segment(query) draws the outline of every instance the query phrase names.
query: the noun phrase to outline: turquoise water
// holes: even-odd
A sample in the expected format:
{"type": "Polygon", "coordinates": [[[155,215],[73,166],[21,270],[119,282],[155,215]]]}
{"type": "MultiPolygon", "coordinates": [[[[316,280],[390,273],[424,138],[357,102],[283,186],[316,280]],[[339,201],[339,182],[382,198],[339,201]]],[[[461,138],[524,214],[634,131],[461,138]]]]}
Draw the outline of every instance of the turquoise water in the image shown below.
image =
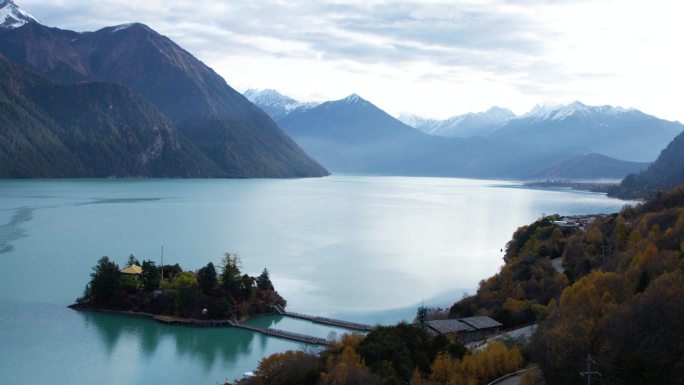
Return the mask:
{"type": "MultiPolygon", "coordinates": [[[[165,251],[165,263],[178,263],[186,269],[196,269],[211,261],[217,264],[225,250],[240,254],[244,272],[255,275],[267,266],[277,290],[287,299],[289,310],[373,323],[410,319],[419,303],[446,306],[477,287],[478,281],[496,272],[502,263],[500,251],[516,228],[544,214],[607,213],[617,211],[625,203],[598,194],[558,190],[526,189],[508,182],[438,178],[335,176],[321,179],[279,180],[106,180],[0,181],[0,383],[29,384],[44,382],[55,384],[99,383],[104,384],[214,384],[253,369],[261,358],[274,352],[301,348],[300,344],[231,329],[195,329],[162,325],[140,318],[76,312],[64,307],[80,295],[99,256],[106,255],[123,265],[128,255],[159,260],[161,245],[165,251]]],[[[323,337],[342,330],[280,317],[254,319],[254,323],[323,337]]]]}

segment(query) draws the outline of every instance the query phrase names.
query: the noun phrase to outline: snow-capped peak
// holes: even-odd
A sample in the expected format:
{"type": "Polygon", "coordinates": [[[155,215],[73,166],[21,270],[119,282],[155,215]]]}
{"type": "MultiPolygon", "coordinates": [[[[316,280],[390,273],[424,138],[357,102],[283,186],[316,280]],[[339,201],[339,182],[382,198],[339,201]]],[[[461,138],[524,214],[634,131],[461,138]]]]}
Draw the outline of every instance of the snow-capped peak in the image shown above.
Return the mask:
{"type": "Polygon", "coordinates": [[[38,22],[38,20],[30,14],[17,6],[12,0],[0,0],[0,28],[7,29],[11,29],[18,28],[30,22],[38,22]]]}
{"type": "Polygon", "coordinates": [[[607,105],[601,106],[589,106],[577,101],[571,103],[566,105],[537,105],[529,112],[521,117],[524,118],[530,118],[540,120],[562,120],[570,116],[585,115],[593,113],[599,113],[603,115],[615,115],[627,112],[634,111],[633,109],[627,109],[620,107],[615,107],[607,105]]]}
{"type": "Polygon", "coordinates": [[[343,99],[344,102],[349,103],[356,103],[364,100],[360,97],[360,96],[355,93],[354,93],[343,99]]]}
{"type": "Polygon", "coordinates": [[[244,92],[244,96],[249,100],[259,106],[277,106],[289,111],[302,107],[311,108],[316,106],[320,103],[310,102],[301,102],[282,94],[276,90],[272,89],[249,89],[244,92]]]}
{"type": "Polygon", "coordinates": [[[253,103],[259,107],[275,120],[277,120],[296,110],[299,111],[304,111],[317,106],[320,103],[312,102],[300,102],[294,99],[284,95],[273,89],[249,89],[244,92],[244,96],[253,103]]]}
{"type": "Polygon", "coordinates": [[[258,104],[266,104],[270,105],[275,104],[289,104],[297,102],[293,99],[284,95],[273,89],[248,89],[244,94],[245,97],[251,101],[258,104]]]}

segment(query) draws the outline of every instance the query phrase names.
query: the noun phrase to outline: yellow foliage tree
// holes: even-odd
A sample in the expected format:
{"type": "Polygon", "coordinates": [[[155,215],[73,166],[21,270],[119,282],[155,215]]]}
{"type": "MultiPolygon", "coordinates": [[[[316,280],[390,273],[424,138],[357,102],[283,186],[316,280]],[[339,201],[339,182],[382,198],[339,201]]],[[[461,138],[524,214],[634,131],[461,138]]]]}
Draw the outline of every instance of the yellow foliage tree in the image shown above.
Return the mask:
{"type": "Polygon", "coordinates": [[[409,385],[430,385],[433,384],[429,381],[423,378],[422,374],[418,368],[416,367],[410,380],[409,385]]]}
{"type": "Polygon", "coordinates": [[[587,242],[588,242],[597,246],[602,244],[604,238],[602,233],[598,226],[592,226],[588,231],[586,236],[587,242]]]}
{"type": "Polygon", "coordinates": [[[450,382],[456,374],[456,363],[449,354],[445,353],[439,353],[433,362],[431,367],[431,371],[430,380],[437,383],[441,384],[445,384],[450,382]]]}
{"type": "Polygon", "coordinates": [[[380,384],[383,382],[377,377],[369,372],[371,371],[365,365],[360,355],[350,346],[345,346],[340,355],[330,357],[327,364],[328,368],[328,372],[321,375],[320,385],[367,385],[380,384]]]}

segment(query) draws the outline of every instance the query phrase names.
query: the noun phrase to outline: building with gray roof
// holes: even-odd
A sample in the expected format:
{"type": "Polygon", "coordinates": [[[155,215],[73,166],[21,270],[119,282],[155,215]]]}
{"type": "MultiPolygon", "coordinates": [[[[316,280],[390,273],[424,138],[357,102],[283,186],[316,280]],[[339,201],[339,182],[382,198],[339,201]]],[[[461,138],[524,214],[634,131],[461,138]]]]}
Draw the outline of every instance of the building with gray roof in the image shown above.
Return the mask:
{"type": "Polygon", "coordinates": [[[466,343],[483,339],[500,331],[502,324],[492,318],[484,316],[474,316],[457,319],[435,320],[427,321],[428,331],[435,335],[439,334],[448,335],[456,335],[462,343],[466,343]]]}

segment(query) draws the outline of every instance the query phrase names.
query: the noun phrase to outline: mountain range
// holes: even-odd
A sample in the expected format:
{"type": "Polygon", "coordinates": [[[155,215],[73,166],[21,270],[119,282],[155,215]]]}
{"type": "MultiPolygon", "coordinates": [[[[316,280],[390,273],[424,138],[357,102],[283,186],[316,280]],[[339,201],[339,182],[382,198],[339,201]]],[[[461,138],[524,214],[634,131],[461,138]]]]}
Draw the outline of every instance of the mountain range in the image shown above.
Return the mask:
{"type": "Polygon", "coordinates": [[[515,117],[514,113],[507,109],[494,106],[485,112],[473,113],[469,113],[452,117],[445,120],[426,119],[415,115],[402,115],[398,119],[404,123],[428,134],[433,135],[449,137],[480,137],[489,134],[503,125],[515,117]]]}
{"type": "Polygon", "coordinates": [[[619,159],[640,162],[649,162],[654,160],[662,149],[684,128],[680,123],[663,120],[634,109],[608,106],[589,106],[577,101],[567,105],[551,106],[537,106],[525,115],[517,116],[509,110],[498,107],[493,107],[487,111],[456,116],[442,121],[425,119],[414,116],[401,116],[400,120],[428,134],[449,137],[479,137],[533,145],[564,153],[597,153],[619,159]]]}
{"type": "Polygon", "coordinates": [[[43,26],[9,0],[2,0],[0,11],[4,18],[0,34],[0,52],[12,61],[55,82],[68,83],[101,81],[126,87],[151,103],[214,165],[203,174],[225,177],[299,177],[328,175],[327,171],[311,158],[275,124],[271,118],[231,87],[214,71],[168,38],[159,34],[145,25],[136,23],[104,28],[94,32],[81,33],[43,26]]]}
{"type": "Polygon", "coordinates": [[[358,95],[319,104],[298,102],[273,90],[248,90],[244,97],[228,85],[217,73],[165,36],[140,23],[132,23],[82,33],[44,26],[10,0],[0,0],[0,52],[3,64],[18,77],[2,81],[7,123],[0,132],[4,154],[0,175],[30,177],[93,176],[276,177],[304,177],[329,175],[317,161],[334,171],[377,174],[513,178],[619,178],[645,169],[663,147],[684,128],[680,123],[662,120],[633,109],[605,106],[592,107],[576,102],[565,106],[539,107],[520,117],[498,106],[482,113],[471,113],[439,122],[414,117],[403,120],[421,128],[421,131],[400,121],[358,95]],[[67,160],[50,174],[49,160],[61,151],[67,160]],[[45,143],[27,133],[31,127],[45,143]],[[69,95],[69,100],[54,96],[69,95]]]}
{"type": "Polygon", "coordinates": [[[614,108],[585,106],[580,103],[554,108],[537,108],[524,116],[512,117],[510,111],[496,107],[484,113],[471,114],[451,119],[452,122],[497,122],[489,125],[481,124],[479,131],[474,124],[468,126],[469,134],[463,137],[431,135],[403,123],[357,95],[352,95],[344,99],[326,102],[306,109],[291,109],[287,114],[276,119],[277,123],[309,153],[332,171],[383,174],[398,174],[543,179],[553,178],[572,179],[622,179],[625,175],[643,170],[650,164],[641,160],[663,143],[662,147],[684,127],[676,122],[667,122],[636,111],[614,108]],[[624,149],[635,147],[640,142],[650,147],[633,156],[624,149]],[[608,156],[604,153],[616,153],[622,155],[623,159],[608,156]],[[620,132],[620,122],[627,122],[625,132],[620,132]],[[650,143],[654,136],[662,138],[657,144],[650,143]],[[515,138],[507,130],[520,132],[515,138]],[[553,141],[553,137],[564,137],[559,141],[553,141]],[[599,139],[608,143],[592,143],[599,139]],[[607,132],[599,131],[602,126],[607,132]],[[611,140],[604,139],[612,134],[611,140]]]}
{"type": "Polygon", "coordinates": [[[549,107],[538,106],[527,114],[514,118],[486,136],[490,139],[506,140],[515,143],[523,143],[563,152],[584,152],[597,153],[623,160],[642,162],[652,162],[669,142],[684,129],[683,125],[678,122],[666,121],[634,109],[627,109],[609,106],[587,106],[577,101],[568,105],[549,107]]]}

